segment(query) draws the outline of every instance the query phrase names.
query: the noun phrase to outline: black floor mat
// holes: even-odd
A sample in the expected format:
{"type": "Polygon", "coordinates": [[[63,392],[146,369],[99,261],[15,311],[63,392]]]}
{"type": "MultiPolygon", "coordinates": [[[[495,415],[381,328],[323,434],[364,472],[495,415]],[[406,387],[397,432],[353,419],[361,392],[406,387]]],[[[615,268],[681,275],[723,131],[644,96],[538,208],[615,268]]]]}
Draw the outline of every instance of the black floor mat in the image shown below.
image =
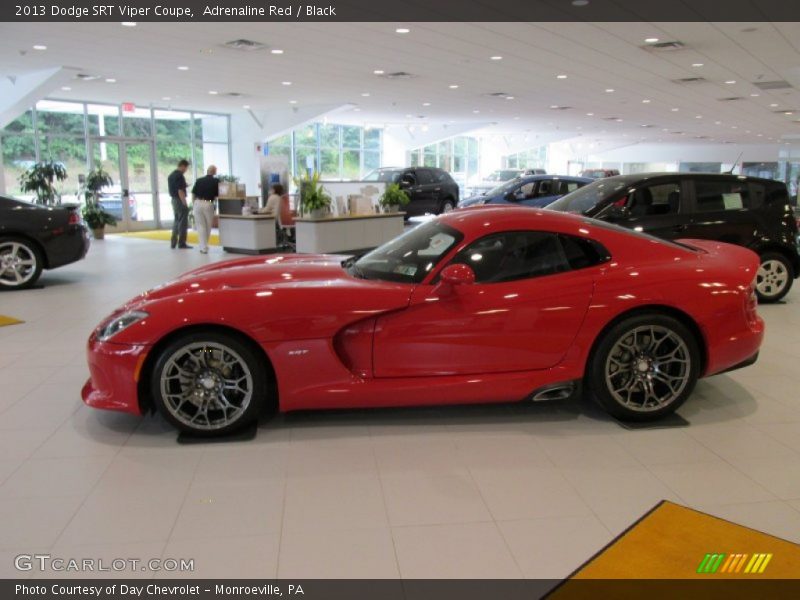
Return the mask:
{"type": "Polygon", "coordinates": [[[614,419],[621,427],[630,430],[637,430],[658,429],[680,427],[687,427],[691,423],[676,413],[672,414],[662,417],[657,420],[648,422],[628,422],[614,419]]]}

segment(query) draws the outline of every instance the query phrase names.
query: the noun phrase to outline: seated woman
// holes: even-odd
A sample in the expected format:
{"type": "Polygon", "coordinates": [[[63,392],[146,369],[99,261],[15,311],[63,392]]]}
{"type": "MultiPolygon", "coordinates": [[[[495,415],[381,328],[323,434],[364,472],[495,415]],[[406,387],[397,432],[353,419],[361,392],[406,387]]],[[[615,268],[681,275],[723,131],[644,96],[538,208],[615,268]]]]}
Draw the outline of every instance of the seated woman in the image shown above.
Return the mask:
{"type": "Polygon", "coordinates": [[[283,185],[278,183],[271,186],[269,190],[269,195],[265,206],[258,210],[258,214],[268,215],[277,217],[281,204],[281,199],[285,192],[283,185]]]}

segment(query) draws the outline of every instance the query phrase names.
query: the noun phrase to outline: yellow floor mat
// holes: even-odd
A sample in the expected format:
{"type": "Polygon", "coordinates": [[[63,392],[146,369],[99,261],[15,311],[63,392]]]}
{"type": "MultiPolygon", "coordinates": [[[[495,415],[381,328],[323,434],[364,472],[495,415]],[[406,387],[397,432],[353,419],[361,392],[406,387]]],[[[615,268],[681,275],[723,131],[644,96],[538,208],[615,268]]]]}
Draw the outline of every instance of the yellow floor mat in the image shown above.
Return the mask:
{"type": "MultiPolygon", "coordinates": [[[[800,545],[664,500],[576,571],[570,579],[574,580],[597,579],[742,579],[751,580],[800,578],[800,545]]],[[[570,587],[568,582],[556,590],[555,597],[570,587]]]]}
{"type": "Polygon", "coordinates": [[[15,318],[2,315],[0,315],[0,327],[5,326],[20,324],[24,322],[24,321],[16,319],[15,318]]]}
{"type": "MultiPolygon", "coordinates": [[[[149,230],[147,231],[139,231],[120,233],[113,235],[158,241],[169,242],[171,239],[171,230],[149,230]]],[[[187,237],[188,244],[198,244],[199,239],[196,231],[189,231],[187,237]]],[[[219,246],[219,235],[215,233],[211,233],[209,240],[209,246],[219,246]]]]}

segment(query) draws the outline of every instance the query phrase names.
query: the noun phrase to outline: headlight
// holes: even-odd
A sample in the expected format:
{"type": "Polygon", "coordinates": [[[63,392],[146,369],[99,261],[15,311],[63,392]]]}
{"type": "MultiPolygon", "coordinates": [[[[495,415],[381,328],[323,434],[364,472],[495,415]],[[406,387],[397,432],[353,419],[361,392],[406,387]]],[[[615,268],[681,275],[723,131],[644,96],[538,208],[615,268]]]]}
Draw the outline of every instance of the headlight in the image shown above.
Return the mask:
{"type": "Polygon", "coordinates": [[[130,311],[113,318],[98,329],[97,338],[100,341],[105,341],[132,325],[148,317],[148,313],[141,311],[130,311]]]}

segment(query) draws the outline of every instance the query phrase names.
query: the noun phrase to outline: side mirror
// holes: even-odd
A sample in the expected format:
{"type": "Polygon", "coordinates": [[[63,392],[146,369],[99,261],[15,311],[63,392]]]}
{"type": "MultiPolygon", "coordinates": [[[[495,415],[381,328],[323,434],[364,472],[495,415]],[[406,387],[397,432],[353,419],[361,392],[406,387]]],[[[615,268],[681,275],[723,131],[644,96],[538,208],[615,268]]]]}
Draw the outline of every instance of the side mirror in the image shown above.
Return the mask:
{"type": "Polygon", "coordinates": [[[510,191],[505,194],[505,200],[513,202],[519,200],[519,195],[518,197],[517,192],[511,191],[510,191]]]}
{"type": "Polygon", "coordinates": [[[475,280],[475,274],[472,268],[464,264],[451,264],[444,268],[440,275],[440,279],[441,283],[447,286],[456,287],[466,285],[474,284],[475,280]]]}
{"type": "Polygon", "coordinates": [[[399,183],[399,186],[404,189],[410,188],[412,184],[411,180],[405,179],[401,179],[399,183]]]}

